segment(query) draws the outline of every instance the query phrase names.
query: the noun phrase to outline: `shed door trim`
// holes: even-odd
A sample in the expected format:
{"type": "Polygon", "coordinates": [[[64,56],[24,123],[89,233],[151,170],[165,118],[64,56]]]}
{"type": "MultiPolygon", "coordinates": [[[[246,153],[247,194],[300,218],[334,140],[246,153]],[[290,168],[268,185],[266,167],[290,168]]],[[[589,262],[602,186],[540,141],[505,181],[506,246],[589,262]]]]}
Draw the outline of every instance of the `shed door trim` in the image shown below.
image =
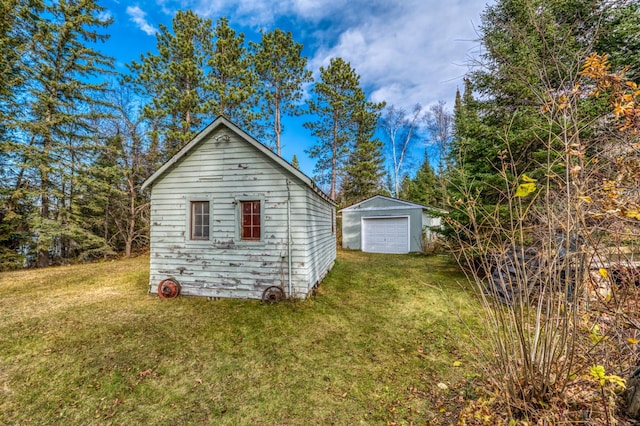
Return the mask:
{"type": "MultiPolygon", "coordinates": [[[[378,220],[383,221],[389,219],[406,219],[406,239],[407,245],[405,251],[390,252],[393,253],[410,253],[410,245],[411,239],[410,232],[411,228],[410,223],[410,215],[392,215],[390,216],[365,216],[361,217],[360,229],[361,239],[361,250],[366,253],[367,249],[367,233],[365,227],[365,222],[368,220],[378,220]]],[[[376,252],[385,253],[382,251],[374,251],[376,252]]]]}

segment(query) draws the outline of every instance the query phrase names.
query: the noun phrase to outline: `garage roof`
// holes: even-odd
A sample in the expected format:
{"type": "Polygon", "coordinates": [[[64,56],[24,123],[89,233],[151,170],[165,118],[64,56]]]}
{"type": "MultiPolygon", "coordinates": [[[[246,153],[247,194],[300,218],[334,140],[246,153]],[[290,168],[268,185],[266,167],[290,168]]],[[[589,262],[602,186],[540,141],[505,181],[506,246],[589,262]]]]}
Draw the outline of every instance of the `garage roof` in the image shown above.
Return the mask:
{"type": "Polygon", "coordinates": [[[400,199],[381,195],[377,195],[342,209],[339,212],[375,210],[402,210],[419,208],[441,213],[448,213],[444,210],[400,199]],[[383,200],[392,202],[392,205],[386,206],[366,206],[376,200],[383,200]]]}

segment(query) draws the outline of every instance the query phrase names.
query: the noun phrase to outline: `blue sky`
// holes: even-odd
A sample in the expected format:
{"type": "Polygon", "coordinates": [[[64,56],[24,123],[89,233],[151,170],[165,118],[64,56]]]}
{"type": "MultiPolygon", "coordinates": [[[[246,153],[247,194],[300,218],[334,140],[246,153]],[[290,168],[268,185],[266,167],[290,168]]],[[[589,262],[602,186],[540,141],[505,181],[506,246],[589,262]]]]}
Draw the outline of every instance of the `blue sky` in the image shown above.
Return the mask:
{"type": "MultiPolygon", "coordinates": [[[[409,109],[418,102],[426,107],[443,99],[452,108],[456,88],[460,87],[469,62],[478,52],[477,29],[480,14],[485,7],[486,0],[225,0],[143,0],[132,2],[116,0],[101,0],[100,4],[107,8],[107,13],[116,22],[107,30],[111,36],[101,50],[114,57],[119,71],[127,72],[125,64],[149,51],[155,53],[155,33],[161,24],[170,28],[173,15],[179,9],[190,9],[202,16],[215,20],[222,16],[228,17],[230,26],[250,40],[258,40],[260,29],[271,30],[277,27],[292,32],[295,40],[304,45],[303,54],[308,57],[309,67],[316,76],[321,65],[327,66],[331,57],[341,57],[350,63],[361,78],[361,84],[371,100],[382,101],[409,109]]],[[[309,116],[296,119],[286,119],[283,137],[283,157],[288,160],[296,153],[305,174],[312,175],[314,162],[304,155],[304,149],[313,143],[312,137],[301,125],[309,116]]],[[[414,149],[417,164],[421,160],[425,146],[414,149]]]]}

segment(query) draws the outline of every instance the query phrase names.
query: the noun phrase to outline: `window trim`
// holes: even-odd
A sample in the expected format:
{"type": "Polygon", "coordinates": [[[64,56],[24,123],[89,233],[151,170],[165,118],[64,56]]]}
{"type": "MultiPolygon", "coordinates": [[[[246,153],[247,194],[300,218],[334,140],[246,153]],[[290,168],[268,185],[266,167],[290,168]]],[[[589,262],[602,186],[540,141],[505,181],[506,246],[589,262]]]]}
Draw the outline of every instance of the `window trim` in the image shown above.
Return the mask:
{"type": "Polygon", "coordinates": [[[190,206],[190,226],[189,228],[190,240],[195,241],[205,241],[210,239],[211,231],[210,224],[211,208],[209,200],[192,200],[189,202],[190,206]],[[206,206],[207,207],[206,218],[206,225],[204,219],[205,213],[196,211],[196,206],[206,206]],[[197,231],[203,232],[206,227],[207,232],[206,236],[196,236],[197,231]],[[203,219],[198,226],[196,218],[201,215],[203,219]]]}
{"type": "Polygon", "coordinates": [[[240,208],[240,239],[243,241],[261,241],[262,233],[262,204],[260,200],[239,200],[240,208]],[[245,215],[245,206],[251,205],[250,210],[252,210],[245,215]],[[251,237],[245,237],[245,230],[248,228],[251,237]],[[254,234],[257,227],[259,236],[255,237],[254,234]],[[245,220],[249,216],[251,223],[246,223],[245,220]],[[257,203],[258,213],[256,214],[254,209],[257,203]],[[257,226],[254,222],[256,216],[258,220],[257,226]]]}
{"type": "Polygon", "coordinates": [[[259,246],[265,244],[266,227],[265,216],[265,202],[263,194],[242,194],[234,197],[235,211],[236,209],[235,219],[234,242],[238,245],[246,245],[259,246]],[[260,214],[259,218],[260,222],[260,239],[243,239],[242,234],[243,219],[242,206],[243,202],[260,202],[260,214]]]}
{"type": "Polygon", "coordinates": [[[205,195],[201,196],[185,196],[185,223],[184,242],[190,244],[203,244],[211,242],[213,237],[213,224],[214,208],[213,201],[210,195],[205,195]],[[209,233],[207,238],[193,238],[193,225],[194,221],[193,214],[193,207],[194,203],[198,203],[201,202],[209,203],[208,222],[209,233]]]}

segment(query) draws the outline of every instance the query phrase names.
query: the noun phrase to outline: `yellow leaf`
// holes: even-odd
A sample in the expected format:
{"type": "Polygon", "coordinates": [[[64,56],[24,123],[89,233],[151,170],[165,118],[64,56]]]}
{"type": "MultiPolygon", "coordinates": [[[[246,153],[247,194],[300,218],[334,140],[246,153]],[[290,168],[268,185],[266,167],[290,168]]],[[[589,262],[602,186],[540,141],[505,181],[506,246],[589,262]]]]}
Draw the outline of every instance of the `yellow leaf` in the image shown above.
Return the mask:
{"type": "Polygon", "coordinates": [[[628,338],[627,340],[630,344],[635,345],[639,343],[639,340],[638,340],[634,338],[628,338]]]}
{"type": "Polygon", "coordinates": [[[587,203],[592,203],[593,201],[591,197],[589,196],[579,196],[578,198],[587,203]]]}
{"type": "Polygon", "coordinates": [[[515,196],[518,197],[524,197],[528,195],[536,190],[536,184],[534,183],[523,183],[518,186],[515,196]]]}
{"type": "Polygon", "coordinates": [[[454,361],[453,364],[454,367],[460,367],[462,364],[462,362],[458,361],[454,361]]]}
{"type": "Polygon", "coordinates": [[[640,211],[639,211],[636,209],[629,209],[624,212],[624,215],[629,218],[634,219],[640,220],[640,211]]]}
{"type": "Polygon", "coordinates": [[[623,389],[626,389],[626,380],[616,375],[607,375],[609,376],[605,376],[605,379],[611,383],[612,383],[618,386],[623,389]]]}
{"type": "Polygon", "coordinates": [[[599,271],[600,276],[603,278],[608,278],[608,271],[604,268],[600,268],[599,271]]]}
{"type": "Polygon", "coordinates": [[[616,375],[606,375],[604,367],[601,365],[595,365],[590,367],[590,376],[598,382],[599,382],[600,386],[604,386],[608,382],[622,388],[626,388],[625,384],[625,380],[620,377],[616,375]]]}
{"type": "Polygon", "coordinates": [[[595,365],[590,367],[590,375],[591,377],[599,382],[601,386],[603,386],[605,382],[605,370],[603,366],[601,365],[595,365]]]}

